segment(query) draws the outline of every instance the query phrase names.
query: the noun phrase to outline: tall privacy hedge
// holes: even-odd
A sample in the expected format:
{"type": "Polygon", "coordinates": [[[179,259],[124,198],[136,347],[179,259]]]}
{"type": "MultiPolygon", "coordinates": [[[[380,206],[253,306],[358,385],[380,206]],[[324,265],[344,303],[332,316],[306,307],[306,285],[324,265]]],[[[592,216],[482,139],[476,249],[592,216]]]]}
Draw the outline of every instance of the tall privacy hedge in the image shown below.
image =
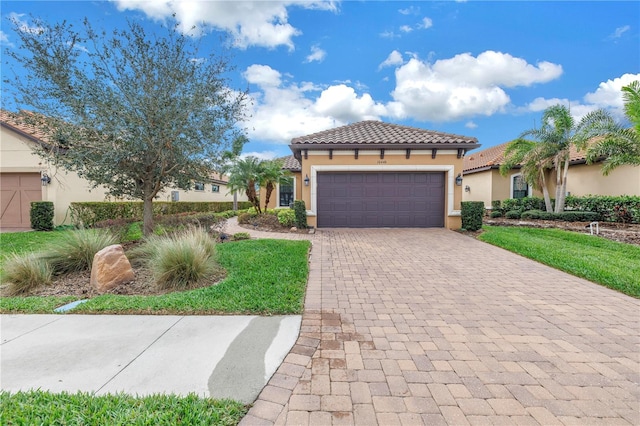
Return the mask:
{"type": "MultiPolygon", "coordinates": [[[[565,211],[576,211],[597,213],[600,220],[608,222],[633,223],[640,223],[640,196],[567,196],[565,203],[565,211]]],[[[534,210],[545,210],[544,198],[535,197],[526,197],[521,199],[509,199],[501,201],[492,201],[492,207],[494,211],[500,211],[503,215],[510,211],[518,211],[522,212],[534,210]]]]}
{"type": "Polygon", "coordinates": [[[31,228],[37,231],[49,231],[54,229],[54,206],[53,202],[45,201],[37,201],[35,202],[31,202],[30,207],[30,222],[31,228]]]}
{"type": "Polygon", "coordinates": [[[475,231],[479,230],[482,226],[482,221],[485,209],[484,202],[480,201],[470,201],[466,202],[462,202],[461,206],[462,228],[469,231],[475,231]]]}
{"type": "MultiPolygon", "coordinates": [[[[87,227],[91,227],[97,223],[106,220],[129,219],[141,220],[143,215],[143,202],[75,202],[70,204],[71,217],[74,224],[87,227]]],[[[153,212],[154,216],[170,215],[191,212],[219,212],[233,210],[233,202],[170,202],[158,201],[153,203],[153,212]]],[[[246,209],[250,207],[252,203],[246,202],[238,202],[238,209],[246,209]]]]}

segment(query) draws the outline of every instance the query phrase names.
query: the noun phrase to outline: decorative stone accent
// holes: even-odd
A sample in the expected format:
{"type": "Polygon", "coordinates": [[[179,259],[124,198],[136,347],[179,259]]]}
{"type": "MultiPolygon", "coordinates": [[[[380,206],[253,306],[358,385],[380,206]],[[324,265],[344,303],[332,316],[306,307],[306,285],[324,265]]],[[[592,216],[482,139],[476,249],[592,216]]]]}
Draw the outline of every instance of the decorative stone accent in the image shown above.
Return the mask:
{"type": "Polygon", "coordinates": [[[295,227],[290,228],[290,232],[297,232],[298,228],[297,230],[297,227],[293,226],[295,227]]]}
{"type": "Polygon", "coordinates": [[[112,245],[106,247],[98,252],[94,257],[91,273],[91,285],[97,289],[100,293],[106,292],[118,286],[118,285],[132,281],[135,277],[134,273],[121,245],[112,245]]]}

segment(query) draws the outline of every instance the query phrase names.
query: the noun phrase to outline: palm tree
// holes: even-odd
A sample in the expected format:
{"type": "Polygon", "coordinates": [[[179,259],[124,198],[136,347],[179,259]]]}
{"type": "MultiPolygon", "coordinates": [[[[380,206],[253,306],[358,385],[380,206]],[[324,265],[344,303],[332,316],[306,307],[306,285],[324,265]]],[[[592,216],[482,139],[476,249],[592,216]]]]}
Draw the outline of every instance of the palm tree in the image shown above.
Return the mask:
{"type": "Polygon", "coordinates": [[[271,195],[276,186],[282,178],[288,176],[288,171],[283,169],[284,161],[276,159],[262,162],[262,173],[260,177],[260,186],[265,188],[265,210],[267,210],[271,195]]]}
{"type": "Polygon", "coordinates": [[[570,146],[582,147],[586,145],[588,141],[606,134],[611,130],[610,124],[613,120],[610,114],[606,111],[601,109],[590,112],[577,123],[571,115],[568,107],[561,105],[556,105],[548,108],[543,112],[542,125],[539,129],[533,129],[523,132],[520,138],[532,137],[535,143],[541,144],[539,152],[542,167],[552,166],[555,170],[556,178],[555,207],[554,211],[558,213],[564,210],[570,159],[570,146]]]}
{"type": "Polygon", "coordinates": [[[504,152],[504,160],[500,166],[500,174],[504,176],[514,167],[520,166],[521,173],[524,180],[535,189],[542,191],[547,212],[552,212],[553,208],[546,182],[546,170],[551,167],[550,153],[545,152],[546,146],[526,139],[519,138],[509,143],[504,152]]]}
{"type": "Polygon", "coordinates": [[[619,166],[627,164],[630,165],[640,165],[640,81],[635,81],[622,88],[623,94],[625,115],[631,123],[632,128],[625,128],[614,122],[609,123],[609,132],[603,137],[597,139],[587,148],[587,163],[590,164],[604,157],[602,168],[602,173],[606,176],[613,170],[619,166]]]}
{"type": "Polygon", "coordinates": [[[238,158],[232,163],[227,172],[229,176],[228,185],[228,189],[232,192],[240,191],[246,193],[248,199],[259,214],[261,212],[259,196],[256,191],[256,185],[260,185],[263,168],[262,162],[257,157],[249,156],[243,159],[238,158]]]}

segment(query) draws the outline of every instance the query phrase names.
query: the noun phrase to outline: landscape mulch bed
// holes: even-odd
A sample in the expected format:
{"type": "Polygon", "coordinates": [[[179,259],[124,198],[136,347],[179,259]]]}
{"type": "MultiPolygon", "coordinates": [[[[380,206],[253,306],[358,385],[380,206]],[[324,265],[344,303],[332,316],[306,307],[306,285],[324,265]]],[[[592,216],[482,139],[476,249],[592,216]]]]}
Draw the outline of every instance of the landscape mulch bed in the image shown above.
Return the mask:
{"type": "MultiPolygon", "coordinates": [[[[539,228],[557,228],[586,234],[590,234],[590,222],[571,222],[543,220],[526,220],[499,218],[486,218],[483,222],[485,225],[498,226],[519,226],[539,228]]],[[[599,231],[598,236],[611,240],[629,244],[640,245],[640,224],[628,224],[605,222],[598,222],[599,231]]]]}

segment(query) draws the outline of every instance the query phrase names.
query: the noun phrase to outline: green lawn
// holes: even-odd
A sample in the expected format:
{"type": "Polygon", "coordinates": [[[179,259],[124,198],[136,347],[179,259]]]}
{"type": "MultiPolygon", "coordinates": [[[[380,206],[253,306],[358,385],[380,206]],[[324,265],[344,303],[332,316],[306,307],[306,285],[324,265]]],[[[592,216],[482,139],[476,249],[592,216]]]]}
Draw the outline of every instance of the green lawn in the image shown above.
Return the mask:
{"type": "MultiPolygon", "coordinates": [[[[264,315],[287,314],[300,314],[302,310],[308,272],[308,252],[311,244],[306,241],[266,240],[250,240],[220,244],[216,248],[218,262],[227,272],[227,276],[222,282],[215,286],[157,296],[138,296],[104,295],[93,298],[71,311],[76,313],[164,314],[257,314],[264,315]]],[[[69,297],[3,297],[0,301],[0,313],[52,313],[52,309],[79,298],[69,297]]],[[[41,233],[28,233],[39,239],[41,233]]]]}
{"type": "Polygon", "coordinates": [[[29,232],[0,233],[0,271],[2,270],[2,266],[6,257],[12,253],[21,254],[40,250],[48,244],[56,241],[65,232],[72,232],[70,231],[62,231],[40,232],[31,231],[29,232]]]}
{"type": "Polygon", "coordinates": [[[483,241],[492,244],[574,275],[611,288],[640,299],[640,247],[633,245],[615,242],[599,237],[556,229],[547,229],[516,227],[500,227],[484,226],[484,231],[478,238],[483,241]]]}
{"type": "Polygon", "coordinates": [[[75,394],[63,393],[57,394],[38,390],[18,393],[0,392],[0,422],[4,425],[165,425],[236,425],[247,412],[248,407],[236,401],[200,398],[194,395],[183,397],[172,395],[156,395],[144,397],[134,397],[123,394],[98,396],[81,392],[75,394]]]}

